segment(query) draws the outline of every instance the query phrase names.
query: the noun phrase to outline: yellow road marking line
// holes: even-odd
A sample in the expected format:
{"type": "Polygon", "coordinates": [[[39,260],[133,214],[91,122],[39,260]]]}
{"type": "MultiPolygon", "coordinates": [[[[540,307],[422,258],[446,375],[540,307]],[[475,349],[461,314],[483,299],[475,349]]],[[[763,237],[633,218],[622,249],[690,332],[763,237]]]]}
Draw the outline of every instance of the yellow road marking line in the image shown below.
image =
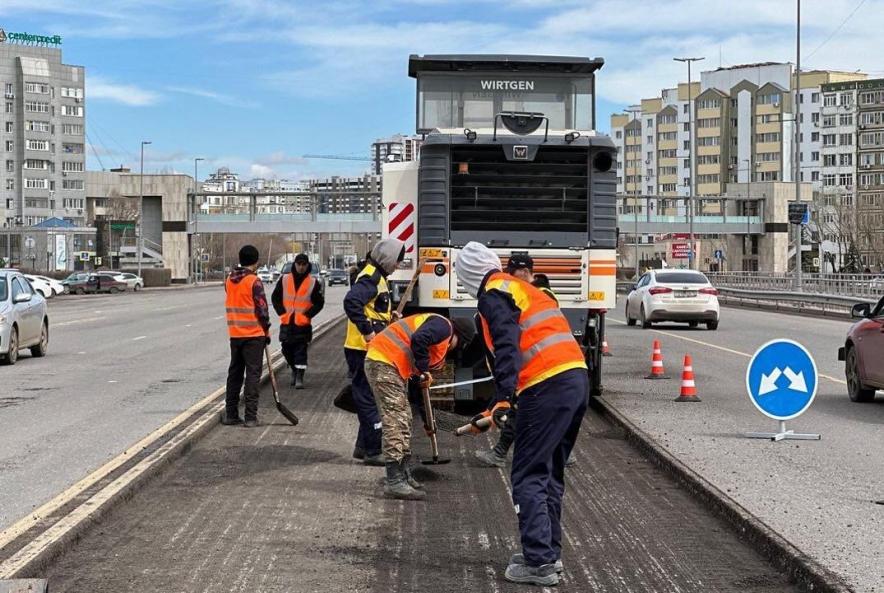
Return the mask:
{"type": "MultiPolygon", "coordinates": [[[[748,353],[732,349],[696,339],[674,333],[655,329],[651,329],[650,331],[686,341],[709,347],[751,359],[753,355],[748,353]]],[[[846,385],[846,381],[826,374],[818,373],[819,377],[823,378],[842,385],[846,385]]],[[[626,325],[626,322],[613,318],[608,318],[608,321],[613,321],[622,325],[626,325]]]]}

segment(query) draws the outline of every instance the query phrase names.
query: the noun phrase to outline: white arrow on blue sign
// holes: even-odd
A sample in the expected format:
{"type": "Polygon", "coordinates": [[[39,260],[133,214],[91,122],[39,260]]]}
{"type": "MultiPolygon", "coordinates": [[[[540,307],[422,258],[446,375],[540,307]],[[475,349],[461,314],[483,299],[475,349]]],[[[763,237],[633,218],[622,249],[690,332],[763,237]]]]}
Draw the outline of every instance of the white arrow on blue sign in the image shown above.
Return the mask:
{"type": "Polygon", "coordinates": [[[760,412],[773,419],[785,421],[799,416],[810,406],[816,394],[818,382],[818,374],[815,362],[806,348],[797,342],[785,338],[767,342],[756,351],[747,369],[746,376],[747,391],[753,403],[760,412]]]}

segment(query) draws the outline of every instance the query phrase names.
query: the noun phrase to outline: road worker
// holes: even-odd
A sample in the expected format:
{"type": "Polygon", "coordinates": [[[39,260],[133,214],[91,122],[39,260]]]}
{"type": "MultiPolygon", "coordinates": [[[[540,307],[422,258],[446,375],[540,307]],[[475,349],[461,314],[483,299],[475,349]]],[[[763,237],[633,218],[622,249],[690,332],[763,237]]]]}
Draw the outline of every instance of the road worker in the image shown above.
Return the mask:
{"type": "Polygon", "coordinates": [[[410,471],[412,411],[409,402],[409,380],[419,381],[421,388],[428,388],[433,381],[431,372],[441,369],[449,352],[470,343],[475,335],[475,326],[472,318],[462,318],[451,321],[440,315],[431,312],[406,317],[393,323],[368,344],[365,366],[365,372],[380,411],[382,422],[382,449],[386,466],[384,497],[409,500],[420,500],[426,497],[421,484],[414,479],[410,471]]]}
{"type": "Polygon", "coordinates": [[[389,287],[386,279],[397,267],[404,257],[405,251],[404,242],[390,238],[380,241],[375,245],[344,299],[344,310],[348,320],[344,350],[352,385],[352,394],[359,422],[359,428],[352,457],[372,466],[384,466],[385,462],[381,450],[381,434],[382,422],[364,368],[367,346],[370,341],[389,324],[393,316],[389,287]]]}
{"type": "Polygon", "coordinates": [[[559,303],[557,295],[552,291],[549,279],[546,274],[533,274],[534,278],[532,284],[546,294],[555,301],[558,306],[559,303]]]}
{"type": "Polygon", "coordinates": [[[227,326],[230,339],[231,358],[226,385],[226,408],[222,423],[226,425],[243,424],[247,427],[258,426],[259,383],[262,369],[265,346],[270,343],[270,317],[263,284],[256,274],[259,258],[259,251],[253,245],[244,245],[239,252],[239,263],[225,281],[227,326]],[[245,403],[245,421],[239,417],[239,401],[245,373],[244,399],[245,403]]]}
{"type": "Polygon", "coordinates": [[[564,316],[552,300],[531,284],[502,272],[498,255],[480,243],[469,242],[456,258],[455,271],[468,293],[478,300],[478,311],[483,339],[492,355],[496,395],[489,409],[472,420],[476,430],[478,418],[490,416],[499,427],[509,405],[517,405],[514,452],[511,474],[513,502],[518,515],[522,552],[511,556],[504,578],[513,582],[548,586],[557,584],[561,563],[561,516],[565,463],[574,445],[587,404],[588,378],[584,357],[564,316]]]}
{"type": "Polygon", "coordinates": [[[324,308],[324,297],[321,281],[311,275],[312,265],[306,253],[301,253],[296,256],[290,273],[282,275],[275,287],[271,297],[272,306],[280,317],[280,340],[283,354],[292,372],[292,385],[297,389],[303,389],[308,360],[308,346],[312,339],[312,319],[324,308]]]}

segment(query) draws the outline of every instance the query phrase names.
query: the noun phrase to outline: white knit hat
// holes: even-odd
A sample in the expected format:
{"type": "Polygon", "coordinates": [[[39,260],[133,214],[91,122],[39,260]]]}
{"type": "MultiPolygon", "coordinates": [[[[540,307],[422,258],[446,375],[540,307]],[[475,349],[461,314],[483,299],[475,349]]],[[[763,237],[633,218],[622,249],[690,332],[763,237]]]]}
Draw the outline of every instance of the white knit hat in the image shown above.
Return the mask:
{"type": "Polygon", "coordinates": [[[468,242],[460,252],[455,263],[455,271],[458,278],[472,297],[477,298],[481,282],[490,271],[500,271],[502,266],[499,257],[485,245],[477,242],[468,242]]]}

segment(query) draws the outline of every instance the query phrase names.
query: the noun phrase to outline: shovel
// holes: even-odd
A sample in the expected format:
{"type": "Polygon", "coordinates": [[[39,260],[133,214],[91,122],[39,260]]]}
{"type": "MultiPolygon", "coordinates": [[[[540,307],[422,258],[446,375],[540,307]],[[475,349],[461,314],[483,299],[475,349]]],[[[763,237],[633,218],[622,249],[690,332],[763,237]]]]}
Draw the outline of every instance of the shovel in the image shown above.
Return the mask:
{"type": "Polygon", "coordinates": [[[431,401],[428,387],[422,387],[422,393],[423,401],[426,417],[426,426],[427,432],[430,438],[432,456],[432,460],[427,460],[421,462],[426,465],[438,465],[450,463],[451,459],[440,459],[436,434],[437,427],[431,401]]]}
{"type": "Polygon", "coordinates": [[[294,426],[298,425],[299,421],[298,417],[289,409],[281,403],[278,392],[278,388],[270,353],[269,347],[265,345],[265,351],[272,390],[273,395],[276,407],[280,414],[282,415],[294,426]]]}

